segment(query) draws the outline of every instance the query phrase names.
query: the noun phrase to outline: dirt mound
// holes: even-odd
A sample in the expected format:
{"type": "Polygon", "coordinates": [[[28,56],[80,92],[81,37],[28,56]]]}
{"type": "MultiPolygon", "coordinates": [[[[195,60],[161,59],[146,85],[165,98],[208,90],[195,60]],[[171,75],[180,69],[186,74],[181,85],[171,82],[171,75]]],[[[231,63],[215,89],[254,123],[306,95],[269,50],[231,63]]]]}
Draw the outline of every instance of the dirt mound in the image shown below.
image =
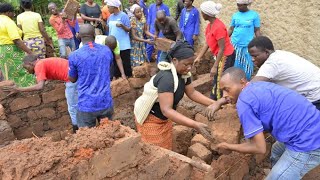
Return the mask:
{"type": "Polygon", "coordinates": [[[70,178],[75,177],[75,168],[80,168],[89,169],[87,160],[92,157],[93,153],[98,149],[111,147],[117,139],[124,137],[129,130],[121,126],[119,121],[114,122],[109,122],[100,126],[100,127],[88,129],[80,129],[77,134],[70,135],[64,140],[57,142],[52,142],[50,138],[43,138],[37,139],[35,138],[12,142],[12,144],[0,149],[0,179],[25,179],[38,178],[40,179],[48,177],[65,178],[70,178]]]}

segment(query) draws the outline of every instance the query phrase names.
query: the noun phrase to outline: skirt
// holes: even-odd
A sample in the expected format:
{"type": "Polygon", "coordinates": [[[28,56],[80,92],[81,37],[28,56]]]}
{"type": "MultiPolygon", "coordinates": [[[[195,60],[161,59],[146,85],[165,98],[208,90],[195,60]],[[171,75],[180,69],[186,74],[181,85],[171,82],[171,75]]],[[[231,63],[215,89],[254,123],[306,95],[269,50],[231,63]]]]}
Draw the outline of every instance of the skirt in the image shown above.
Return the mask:
{"type": "Polygon", "coordinates": [[[22,66],[22,59],[24,58],[25,54],[22,50],[19,49],[16,45],[12,44],[8,45],[0,45],[0,64],[1,70],[5,80],[12,80],[18,85],[24,87],[28,86],[33,85],[35,81],[34,76],[27,73],[22,66]]]}
{"type": "Polygon", "coordinates": [[[35,37],[37,38],[32,38],[24,39],[24,42],[26,46],[30,49],[31,49],[31,51],[41,59],[44,59],[46,56],[46,46],[43,38],[41,37],[35,37]]]}
{"type": "Polygon", "coordinates": [[[148,116],[142,125],[140,125],[136,120],[136,126],[138,131],[141,135],[141,137],[142,141],[148,143],[156,145],[169,150],[172,150],[172,136],[173,124],[171,120],[162,120],[151,114],[148,115],[148,116]]]}
{"type": "Polygon", "coordinates": [[[242,69],[245,72],[247,80],[250,81],[254,68],[254,64],[246,46],[244,47],[234,45],[234,46],[236,53],[234,68],[235,67],[242,69]]]}

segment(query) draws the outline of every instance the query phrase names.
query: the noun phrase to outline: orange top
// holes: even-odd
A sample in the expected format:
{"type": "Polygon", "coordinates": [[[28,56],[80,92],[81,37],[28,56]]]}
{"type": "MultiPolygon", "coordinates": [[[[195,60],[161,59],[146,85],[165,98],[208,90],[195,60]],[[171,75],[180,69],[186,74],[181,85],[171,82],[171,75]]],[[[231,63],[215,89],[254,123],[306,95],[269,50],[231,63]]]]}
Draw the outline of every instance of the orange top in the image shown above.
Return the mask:
{"type": "Polygon", "coordinates": [[[108,9],[108,7],[106,4],[102,9],[102,16],[103,20],[107,21],[107,20],[111,14],[110,13],[108,9]]]}

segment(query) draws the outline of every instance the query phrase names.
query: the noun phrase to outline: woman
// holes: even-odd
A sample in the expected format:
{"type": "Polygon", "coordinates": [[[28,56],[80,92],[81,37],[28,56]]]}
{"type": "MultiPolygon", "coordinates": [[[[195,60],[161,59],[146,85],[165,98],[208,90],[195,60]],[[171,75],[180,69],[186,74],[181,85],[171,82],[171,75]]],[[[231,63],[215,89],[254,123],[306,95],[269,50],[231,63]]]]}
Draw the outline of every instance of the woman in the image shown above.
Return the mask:
{"type": "Polygon", "coordinates": [[[224,70],[234,65],[235,57],[234,49],[230,41],[226,27],[216,16],[220,13],[222,6],[221,4],[217,4],[212,1],[207,1],[200,4],[201,13],[204,20],[209,21],[209,23],[206,28],[205,33],[206,43],[203,47],[198,56],[195,62],[199,62],[201,58],[202,58],[209,48],[214,56],[216,56],[215,62],[210,72],[211,77],[214,77],[213,83],[213,87],[210,95],[212,99],[216,100],[221,98],[223,96],[219,86],[219,81],[224,70]]]}
{"type": "Polygon", "coordinates": [[[30,0],[21,0],[21,7],[26,11],[22,13],[17,16],[17,24],[20,29],[22,29],[23,33],[23,39],[27,47],[32,50],[32,52],[36,55],[41,59],[45,58],[46,53],[45,44],[47,44],[53,46],[51,40],[45,30],[45,28],[40,14],[38,13],[32,12],[31,7],[32,9],[32,1],[30,0]]]}
{"type": "Polygon", "coordinates": [[[132,5],[130,10],[134,15],[135,16],[130,19],[131,23],[131,45],[132,47],[130,55],[131,61],[131,65],[134,66],[139,66],[143,64],[147,59],[145,44],[146,43],[153,45],[155,43],[154,42],[148,39],[144,39],[144,35],[147,35],[153,37],[153,36],[149,31],[148,33],[146,25],[142,20],[142,16],[143,16],[141,7],[139,5],[135,4],[133,5],[132,5]]]}
{"type": "Polygon", "coordinates": [[[12,5],[7,3],[0,3],[0,56],[1,62],[0,60],[1,69],[6,80],[12,80],[20,86],[28,86],[34,84],[34,78],[26,73],[22,67],[22,60],[25,54],[32,54],[32,52],[24,43],[21,39],[22,32],[17,26],[13,20],[14,14],[14,9],[12,5]]]}
{"type": "Polygon", "coordinates": [[[195,41],[197,41],[200,29],[200,18],[198,9],[191,4],[193,4],[193,0],[185,0],[184,2],[185,6],[182,10],[180,19],[179,24],[180,29],[186,41],[188,41],[189,44],[193,46],[195,41]]]}
{"type": "Polygon", "coordinates": [[[102,13],[99,5],[98,4],[93,2],[93,0],[87,0],[86,3],[82,4],[80,10],[81,16],[84,21],[84,23],[89,23],[93,25],[96,29],[95,30],[96,35],[101,35],[103,31],[103,27],[102,22],[103,22],[102,17],[102,13]]]}
{"type": "Polygon", "coordinates": [[[246,74],[247,80],[250,80],[253,72],[254,66],[252,59],[248,51],[248,45],[250,41],[255,37],[253,35],[260,36],[260,18],[257,12],[248,9],[248,6],[251,4],[252,0],[237,0],[238,12],[234,13],[231,21],[231,25],[229,29],[229,36],[231,36],[231,41],[235,49],[236,53],[235,67],[242,69],[246,74]]]}
{"type": "Polygon", "coordinates": [[[172,63],[164,62],[160,62],[158,66],[160,70],[144,87],[144,93],[135,101],[134,111],[136,122],[138,132],[142,134],[142,140],[149,143],[154,144],[167,149],[172,149],[172,122],[194,128],[206,138],[212,140],[209,132],[207,129],[207,125],[193,120],[183,115],[176,111],[177,105],[184,95],[184,93],[192,100],[203,105],[207,106],[211,105],[215,111],[220,106],[221,100],[215,101],[203,95],[194,89],[191,83],[191,75],[190,71],[195,58],[193,47],[186,42],[178,41],[174,47],[168,52],[168,59],[172,63]]]}

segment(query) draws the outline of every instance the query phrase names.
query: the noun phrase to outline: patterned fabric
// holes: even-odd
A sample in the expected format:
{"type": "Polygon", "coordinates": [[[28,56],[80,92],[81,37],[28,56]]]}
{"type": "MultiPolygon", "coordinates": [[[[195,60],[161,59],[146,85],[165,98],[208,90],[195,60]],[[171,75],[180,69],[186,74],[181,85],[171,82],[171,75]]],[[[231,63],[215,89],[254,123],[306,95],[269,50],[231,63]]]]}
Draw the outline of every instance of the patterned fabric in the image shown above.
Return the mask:
{"type": "Polygon", "coordinates": [[[44,39],[41,37],[35,37],[37,38],[33,38],[25,39],[24,42],[27,47],[32,50],[32,52],[36,55],[41,59],[44,59],[46,54],[46,49],[44,39]]]}
{"type": "MultiPolygon", "coordinates": [[[[139,66],[143,64],[147,59],[145,43],[140,41],[133,40],[133,38],[131,38],[131,56],[130,54],[131,64],[133,66],[139,66]]],[[[136,36],[138,36],[140,38],[144,39],[144,25],[146,24],[141,21],[139,21],[134,17],[130,19],[131,23],[131,27],[136,29],[136,36]]]]}
{"type": "Polygon", "coordinates": [[[246,79],[250,81],[252,73],[253,73],[254,68],[254,64],[252,60],[252,58],[249,53],[247,47],[243,47],[234,45],[234,46],[236,53],[235,63],[234,66],[239,68],[243,70],[246,74],[246,79]]]}
{"type": "Polygon", "coordinates": [[[223,97],[222,91],[220,89],[220,80],[223,72],[230,67],[232,67],[234,66],[235,58],[235,53],[231,54],[233,55],[227,56],[223,56],[219,63],[218,67],[217,68],[217,73],[214,77],[213,83],[213,87],[211,92],[210,94],[210,98],[214,100],[217,100],[223,97]]]}
{"type": "Polygon", "coordinates": [[[35,81],[34,77],[26,72],[23,68],[22,65],[22,60],[25,54],[15,45],[0,45],[0,63],[1,69],[6,80],[13,80],[17,85],[25,87],[28,86],[33,85],[35,81]]]}
{"type": "Polygon", "coordinates": [[[137,131],[141,134],[141,137],[142,141],[148,143],[156,145],[166,149],[172,150],[172,134],[173,124],[171,120],[162,120],[151,114],[149,114],[149,115],[143,124],[144,125],[140,125],[140,124],[136,122],[137,131]]]}

